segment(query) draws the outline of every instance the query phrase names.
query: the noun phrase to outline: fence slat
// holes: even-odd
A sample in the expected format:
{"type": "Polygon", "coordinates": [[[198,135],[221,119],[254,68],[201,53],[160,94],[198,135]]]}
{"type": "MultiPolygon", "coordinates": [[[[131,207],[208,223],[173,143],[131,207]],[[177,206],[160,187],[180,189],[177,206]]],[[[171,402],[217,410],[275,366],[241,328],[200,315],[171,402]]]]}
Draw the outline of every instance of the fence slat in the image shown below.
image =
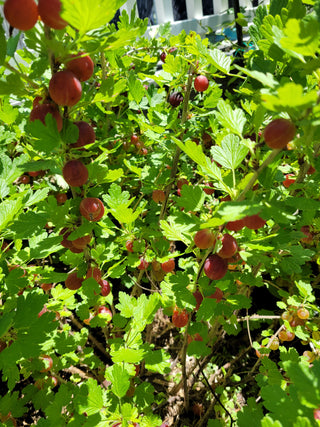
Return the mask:
{"type": "Polygon", "coordinates": [[[131,11],[135,6],[136,10],[136,14],[138,17],[138,10],[136,4],[136,0],[127,0],[125,4],[119,8],[121,13],[123,10],[127,10],[126,11],[129,15],[130,16],[131,11]]]}
{"type": "Polygon", "coordinates": [[[250,0],[240,0],[240,5],[241,7],[252,8],[252,1],[250,0]]]}
{"type": "Polygon", "coordinates": [[[202,0],[186,0],[186,6],[188,19],[201,19],[203,16],[202,4],[202,0]]]}
{"type": "Polygon", "coordinates": [[[214,14],[219,14],[227,10],[228,8],[228,0],[214,0],[213,4],[214,10],[214,14]]]}
{"type": "Polygon", "coordinates": [[[160,1],[155,1],[155,5],[157,20],[158,24],[160,24],[168,22],[168,21],[173,22],[174,20],[172,5],[172,1],[170,0],[162,0],[160,1]]]}

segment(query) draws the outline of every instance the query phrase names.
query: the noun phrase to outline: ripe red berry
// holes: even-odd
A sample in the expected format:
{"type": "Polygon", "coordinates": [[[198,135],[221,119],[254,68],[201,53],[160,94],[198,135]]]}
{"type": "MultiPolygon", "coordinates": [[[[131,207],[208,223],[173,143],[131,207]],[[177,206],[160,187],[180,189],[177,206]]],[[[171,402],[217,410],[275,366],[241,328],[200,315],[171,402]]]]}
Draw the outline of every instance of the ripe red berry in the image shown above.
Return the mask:
{"type": "Polygon", "coordinates": [[[108,320],[108,322],[110,322],[113,316],[111,311],[108,307],[104,306],[100,306],[97,311],[97,314],[100,314],[108,320]]]}
{"type": "Polygon", "coordinates": [[[43,176],[45,172],[41,170],[39,171],[32,171],[28,172],[29,176],[33,177],[42,176],[43,176]]]}
{"type": "Polygon", "coordinates": [[[313,411],[315,421],[316,420],[320,420],[320,408],[315,409],[313,411]]]}
{"type": "Polygon", "coordinates": [[[70,71],[64,70],[65,71],[60,71],[54,74],[53,75],[49,83],[49,92],[52,99],[56,104],[63,106],[67,106],[71,107],[78,103],[82,95],[82,87],[80,82],[76,76],[70,71]]]}
{"type": "Polygon", "coordinates": [[[243,219],[244,223],[247,228],[255,230],[261,228],[265,225],[266,221],[258,215],[250,215],[252,216],[247,216],[244,218],[243,219]]]}
{"type": "Polygon", "coordinates": [[[310,165],[308,170],[307,170],[306,174],[309,174],[310,175],[315,173],[316,171],[316,169],[311,165],[310,165]]]}
{"type": "Polygon", "coordinates": [[[194,296],[196,300],[196,304],[195,311],[197,311],[200,307],[201,304],[203,300],[203,296],[201,292],[198,290],[197,290],[193,293],[193,297],[194,296]]]}
{"type": "Polygon", "coordinates": [[[206,76],[202,75],[200,75],[196,77],[194,81],[194,86],[195,90],[199,92],[203,92],[207,90],[209,86],[209,82],[206,76]]]}
{"type": "Polygon", "coordinates": [[[29,184],[30,182],[30,177],[27,175],[23,175],[19,178],[19,182],[23,184],[29,184]]]}
{"type": "Polygon", "coordinates": [[[165,192],[162,190],[153,190],[152,194],[152,198],[155,203],[163,203],[165,199],[165,192]]]}
{"type": "Polygon", "coordinates": [[[66,202],[68,198],[66,193],[59,193],[55,195],[55,197],[57,201],[57,203],[62,204],[66,202]]]}
{"type": "Polygon", "coordinates": [[[170,93],[169,99],[169,103],[174,107],[178,107],[183,101],[183,95],[180,93],[176,92],[171,94],[170,93]]]}
{"type": "Polygon", "coordinates": [[[232,231],[239,231],[246,226],[243,219],[239,219],[241,220],[229,221],[226,225],[227,230],[232,231]]]}
{"type": "Polygon", "coordinates": [[[61,4],[60,0],[38,0],[38,8],[41,19],[46,25],[54,29],[63,29],[68,23],[60,17],[61,9],[61,4]]]}
{"type": "Polygon", "coordinates": [[[79,289],[82,285],[83,279],[78,277],[77,274],[77,272],[73,272],[69,274],[65,282],[65,286],[69,289],[71,290],[75,290],[79,289]]]}
{"type": "Polygon", "coordinates": [[[72,241],[70,240],[68,240],[68,238],[72,231],[65,227],[59,233],[59,235],[63,235],[63,239],[60,244],[64,247],[69,249],[73,247],[72,241]]]}
{"type": "Polygon", "coordinates": [[[94,222],[98,221],[103,217],[104,213],[104,206],[100,199],[96,198],[89,197],[82,200],[79,207],[80,211],[80,214],[84,217],[89,221],[93,221],[94,222]]]}
{"type": "Polygon", "coordinates": [[[82,53],[75,55],[70,56],[74,58],[67,62],[66,66],[67,70],[68,70],[74,73],[77,78],[82,82],[88,80],[92,76],[94,69],[94,64],[90,56],[82,56],[81,57],[82,53]]]}
{"type": "Polygon", "coordinates": [[[30,121],[32,122],[38,119],[39,120],[45,125],[45,118],[47,114],[51,114],[54,119],[55,119],[57,124],[57,128],[59,132],[62,130],[63,124],[63,120],[61,116],[57,107],[51,104],[37,104],[32,110],[30,114],[30,121]]]}
{"type": "Polygon", "coordinates": [[[164,272],[168,273],[173,271],[175,267],[175,262],[173,258],[169,259],[169,260],[162,263],[161,262],[161,267],[164,272]]]}
{"type": "Polygon", "coordinates": [[[149,264],[144,258],[140,258],[140,263],[137,268],[140,270],[146,270],[148,268],[149,264]]]}
{"type": "Polygon", "coordinates": [[[111,290],[110,283],[106,280],[102,280],[99,282],[101,289],[101,295],[105,297],[108,296],[111,290]]]}
{"type": "Polygon", "coordinates": [[[172,322],[176,327],[180,328],[186,326],[188,322],[189,316],[188,314],[185,310],[181,310],[177,308],[173,311],[172,320],[172,322]]]}
{"type": "Polygon", "coordinates": [[[217,287],[214,293],[213,294],[209,296],[209,298],[216,299],[216,302],[219,303],[222,299],[224,295],[222,290],[221,289],[217,287]]]}
{"type": "Polygon", "coordinates": [[[294,177],[296,175],[292,174],[289,174],[285,175],[285,180],[281,183],[287,188],[291,185],[295,183],[295,179],[290,178],[290,177],[294,177]]]}
{"type": "Polygon", "coordinates": [[[227,260],[220,257],[216,254],[214,254],[209,256],[206,260],[204,264],[204,271],[208,278],[212,280],[218,280],[224,277],[228,270],[228,264],[227,260]]]}
{"type": "Polygon", "coordinates": [[[47,355],[44,355],[39,357],[39,359],[43,361],[44,367],[40,372],[47,372],[51,370],[53,365],[53,361],[51,357],[47,355]]]}
{"type": "Polygon", "coordinates": [[[34,0],[6,0],[3,7],[4,15],[6,19],[12,27],[16,28],[22,31],[27,31],[34,27],[38,19],[38,6],[34,0]]]}
{"type": "Polygon", "coordinates": [[[71,160],[67,162],[64,166],[62,171],[65,181],[72,187],[76,187],[84,185],[87,182],[88,178],[88,170],[84,164],[79,160],[75,159],[76,160],[71,160]]]}
{"type": "Polygon", "coordinates": [[[301,232],[305,234],[306,237],[301,238],[300,240],[301,242],[309,244],[313,242],[313,235],[310,230],[310,228],[307,224],[306,226],[302,226],[300,229],[301,232]]]}
{"type": "Polygon", "coordinates": [[[230,258],[238,251],[238,247],[236,239],[231,235],[229,234],[224,234],[221,239],[222,247],[219,251],[218,254],[221,258],[226,258],[226,259],[230,258]]]}
{"type": "Polygon", "coordinates": [[[41,284],[41,288],[45,291],[47,291],[51,289],[52,288],[52,284],[50,283],[51,284],[46,283],[42,283],[44,284],[41,284]]]}
{"type": "Polygon", "coordinates": [[[83,236],[74,240],[72,240],[72,244],[74,248],[79,249],[83,249],[90,243],[91,239],[91,235],[86,235],[84,236],[83,236]]]}
{"type": "Polygon", "coordinates": [[[164,63],[165,63],[166,57],[167,56],[165,52],[163,51],[160,55],[160,60],[164,63]]]}
{"type": "Polygon", "coordinates": [[[79,131],[79,136],[76,142],[72,144],[70,144],[70,146],[75,148],[77,147],[81,147],[95,142],[95,133],[93,128],[89,123],[82,121],[74,122],[74,124],[78,127],[79,131]]]}
{"type": "Polygon", "coordinates": [[[215,242],[215,236],[211,230],[207,229],[202,229],[197,232],[194,237],[194,242],[197,247],[201,249],[207,249],[213,246],[215,242]]]}
{"type": "Polygon", "coordinates": [[[212,182],[208,182],[204,184],[208,187],[212,187],[213,188],[204,188],[204,192],[208,195],[210,195],[214,194],[215,191],[213,187],[215,187],[214,186],[212,182]]]}
{"type": "Polygon", "coordinates": [[[282,118],[278,118],[269,123],[266,127],[264,131],[264,139],[266,143],[270,148],[275,149],[280,149],[285,148],[290,141],[292,141],[296,133],[296,128],[292,121],[287,119],[282,118]]]}
{"type": "Polygon", "coordinates": [[[92,278],[98,282],[100,282],[102,279],[102,274],[101,270],[97,267],[89,267],[86,274],[86,279],[91,278],[92,278]]]}
{"type": "Polygon", "coordinates": [[[133,246],[133,241],[131,240],[127,240],[125,244],[127,251],[132,253],[133,251],[134,253],[133,246]]]}
{"type": "Polygon", "coordinates": [[[135,134],[132,134],[130,140],[133,145],[136,145],[139,141],[139,136],[135,134]]]}

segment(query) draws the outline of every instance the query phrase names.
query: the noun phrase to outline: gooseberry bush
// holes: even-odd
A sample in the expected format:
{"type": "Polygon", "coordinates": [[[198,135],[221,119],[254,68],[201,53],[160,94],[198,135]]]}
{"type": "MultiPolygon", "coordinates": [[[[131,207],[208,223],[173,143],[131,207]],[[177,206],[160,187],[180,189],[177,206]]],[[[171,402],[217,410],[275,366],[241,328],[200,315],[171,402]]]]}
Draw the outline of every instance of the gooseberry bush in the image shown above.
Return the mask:
{"type": "Polygon", "coordinates": [[[238,57],[194,33],[172,36],[168,24],[151,37],[146,37],[147,21],[122,13],[116,26],[111,21],[124,0],[83,0],[2,0],[4,16],[11,26],[9,37],[0,29],[0,304],[0,422],[6,426],[187,426],[318,426],[320,408],[319,255],[320,209],[320,101],[320,1],[272,0],[268,6],[258,6],[249,33],[252,48],[238,57]],[[24,48],[17,48],[20,37],[24,48]]]}

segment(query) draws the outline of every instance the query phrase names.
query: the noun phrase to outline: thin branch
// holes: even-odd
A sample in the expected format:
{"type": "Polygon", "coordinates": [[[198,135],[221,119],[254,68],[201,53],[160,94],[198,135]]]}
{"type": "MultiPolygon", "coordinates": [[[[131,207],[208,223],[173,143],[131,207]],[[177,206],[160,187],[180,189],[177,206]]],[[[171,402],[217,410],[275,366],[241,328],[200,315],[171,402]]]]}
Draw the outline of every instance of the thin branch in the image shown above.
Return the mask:
{"type": "Polygon", "coordinates": [[[22,73],[15,68],[7,62],[5,62],[4,65],[7,69],[16,74],[22,79],[29,83],[34,89],[39,89],[41,86],[37,84],[31,79],[23,73],[22,73]]]}
{"type": "MultiPolygon", "coordinates": [[[[219,404],[222,407],[229,417],[231,422],[230,426],[232,426],[235,421],[233,419],[231,414],[221,401],[217,393],[215,393],[215,392],[208,380],[205,374],[203,369],[200,364],[198,360],[197,359],[199,369],[208,387],[212,393],[216,400],[219,404]]],[[[203,420],[202,419],[200,425],[198,422],[197,427],[203,425],[203,420]]]]}
{"type": "Polygon", "coordinates": [[[248,191],[251,190],[255,183],[260,173],[270,164],[271,164],[276,157],[282,150],[283,149],[274,149],[270,154],[255,172],[254,172],[252,177],[242,192],[236,200],[241,201],[245,199],[245,196],[248,191]]]}
{"type": "MultiPolygon", "coordinates": [[[[177,173],[179,158],[180,158],[181,150],[179,147],[177,147],[175,153],[172,164],[170,176],[169,181],[165,189],[165,199],[162,205],[160,214],[159,221],[165,217],[168,203],[168,199],[170,194],[172,183],[177,173]]],[[[191,64],[189,71],[189,75],[184,97],[182,114],[181,121],[181,126],[186,122],[188,115],[189,102],[192,85],[194,68],[191,64]]]]}
{"type": "Polygon", "coordinates": [[[187,380],[188,380],[186,368],[186,358],[187,354],[188,338],[188,328],[190,324],[191,317],[189,314],[188,322],[185,329],[184,336],[184,340],[182,350],[181,365],[182,363],[182,377],[183,381],[184,397],[184,406],[186,411],[188,411],[189,407],[189,395],[188,384],[187,380]]]}

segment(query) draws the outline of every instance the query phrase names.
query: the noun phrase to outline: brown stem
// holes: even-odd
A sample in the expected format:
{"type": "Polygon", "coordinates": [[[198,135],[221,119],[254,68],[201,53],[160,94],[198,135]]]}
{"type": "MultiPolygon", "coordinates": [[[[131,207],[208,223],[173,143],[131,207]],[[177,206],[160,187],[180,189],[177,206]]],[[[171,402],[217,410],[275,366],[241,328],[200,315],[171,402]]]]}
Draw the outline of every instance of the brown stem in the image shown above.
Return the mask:
{"type": "Polygon", "coordinates": [[[182,375],[184,394],[184,406],[186,411],[188,411],[189,407],[189,397],[188,382],[188,378],[186,368],[186,358],[187,354],[188,338],[188,328],[190,323],[191,317],[189,314],[188,322],[185,329],[184,336],[184,340],[182,350],[181,360],[182,368],[182,375]]]}
{"type": "MultiPolygon", "coordinates": [[[[94,337],[93,337],[91,333],[90,334],[89,332],[88,337],[94,346],[102,353],[109,358],[110,356],[106,351],[106,350],[102,344],[94,337]]],[[[73,314],[72,313],[70,317],[72,322],[78,329],[82,329],[83,327],[83,325],[77,320],[73,314]]]]}

